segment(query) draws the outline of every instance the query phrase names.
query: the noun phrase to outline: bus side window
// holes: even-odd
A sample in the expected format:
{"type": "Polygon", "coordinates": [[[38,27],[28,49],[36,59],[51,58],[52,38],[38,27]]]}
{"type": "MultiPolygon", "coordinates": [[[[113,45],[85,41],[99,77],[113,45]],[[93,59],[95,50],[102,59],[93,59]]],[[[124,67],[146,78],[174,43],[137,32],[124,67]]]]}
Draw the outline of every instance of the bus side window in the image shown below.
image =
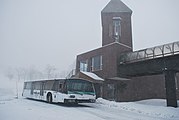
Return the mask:
{"type": "Polygon", "coordinates": [[[60,83],[59,86],[59,91],[62,91],[62,83],[60,83]]]}

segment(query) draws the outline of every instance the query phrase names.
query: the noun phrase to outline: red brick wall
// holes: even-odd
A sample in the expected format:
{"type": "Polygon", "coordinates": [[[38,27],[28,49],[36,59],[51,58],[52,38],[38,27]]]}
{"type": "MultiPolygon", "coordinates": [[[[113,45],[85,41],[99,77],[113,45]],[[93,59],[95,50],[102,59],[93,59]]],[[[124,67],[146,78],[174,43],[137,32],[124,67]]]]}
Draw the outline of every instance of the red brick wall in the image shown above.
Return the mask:
{"type": "Polygon", "coordinates": [[[118,60],[117,60],[119,55],[120,55],[121,52],[127,51],[131,51],[131,49],[130,49],[118,44],[119,43],[115,43],[113,44],[96,49],[85,53],[77,56],[76,65],[77,72],[79,72],[80,65],[80,61],[82,61],[88,59],[88,72],[91,72],[91,67],[92,61],[91,63],[91,58],[95,56],[100,56],[101,54],[103,58],[102,59],[103,64],[102,69],[103,70],[96,71],[92,71],[95,73],[99,76],[103,78],[103,79],[107,78],[116,77],[117,75],[117,64],[118,60]]]}
{"type": "Polygon", "coordinates": [[[129,46],[132,47],[132,33],[131,18],[131,13],[103,13],[101,14],[102,20],[102,46],[112,43],[115,41],[112,37],[109,36],[109,26],[112,25],[112,18],[115,17],[121,17],[122,21],[121,19],[121,40],[120,42],[129,46]]]}

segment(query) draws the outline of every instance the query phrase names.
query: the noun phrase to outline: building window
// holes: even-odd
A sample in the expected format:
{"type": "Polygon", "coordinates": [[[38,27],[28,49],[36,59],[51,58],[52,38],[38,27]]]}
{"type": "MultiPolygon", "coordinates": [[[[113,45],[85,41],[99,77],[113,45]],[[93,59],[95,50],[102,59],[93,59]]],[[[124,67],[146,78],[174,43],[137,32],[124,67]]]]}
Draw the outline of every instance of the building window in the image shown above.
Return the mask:
{"type": "Polygon", "coordinates": [[[87,72],[88,66],[88,60],[83,60],[85,61],[80,61],[80,71],[82,71],[87,72]]]}
{"type": "Polygon", "coordinates": [[[113,17],[113,36],[115,40],[115,42],[120,42],[121,34],[121,18],[119,17],[113,17]]]}
{"type": "Polygon", "coordinates": [[[92,69],[90,70],[95,71],[102,70],[102,56],[96,56],[92,58],[92,69]]]}
{"type": "Polygon", "coordinates": [[[178,81],[176,75],[175,77],[175,82],[177,91],[178,89],[178,81]]]}

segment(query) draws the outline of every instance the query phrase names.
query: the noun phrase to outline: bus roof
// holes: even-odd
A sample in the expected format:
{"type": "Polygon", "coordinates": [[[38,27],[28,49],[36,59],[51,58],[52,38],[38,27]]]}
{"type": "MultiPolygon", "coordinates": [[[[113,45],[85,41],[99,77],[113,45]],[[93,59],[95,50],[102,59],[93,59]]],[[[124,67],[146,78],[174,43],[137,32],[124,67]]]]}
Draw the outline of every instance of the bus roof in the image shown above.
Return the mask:
{"type": "MultiPolygon", "coordinates": [[[[64,78],[55,78],[51,79],[44,79],[30,80],[24,81],[24,83],[27,82],[37,82],[48,81],[52,81],[63,80],[69,80],[64,78]]],[[[91,82],[91,81],[83,78],[79,78],[73,77],[75,78],[70,78],[68,79],[70,80],[77,79],[79,79],[91,82]]]]}
{"type": "Polygon", "coordinates": [[[30,80],[24,81],[27,82],[37,82],[40,81],[38,82],[43,81],[48,81],[61,80],[65,80],[67,78],[54,78],[52,79],[42,79],[30,80]]]}

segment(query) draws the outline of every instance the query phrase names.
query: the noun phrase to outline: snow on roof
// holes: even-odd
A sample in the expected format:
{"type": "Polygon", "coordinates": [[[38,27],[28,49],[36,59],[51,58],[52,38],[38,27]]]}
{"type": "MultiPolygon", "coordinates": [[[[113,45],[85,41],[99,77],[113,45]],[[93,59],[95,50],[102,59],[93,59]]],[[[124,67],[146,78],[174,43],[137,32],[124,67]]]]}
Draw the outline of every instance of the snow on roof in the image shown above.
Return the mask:
{"type": "Polygon", "coordinates": [[[105,80],[101,78],[95,74],[91,72],[87,72],[81,71],[80,72],[90,77],[95,80],[99,80],[103,81],[105,80]]]}

